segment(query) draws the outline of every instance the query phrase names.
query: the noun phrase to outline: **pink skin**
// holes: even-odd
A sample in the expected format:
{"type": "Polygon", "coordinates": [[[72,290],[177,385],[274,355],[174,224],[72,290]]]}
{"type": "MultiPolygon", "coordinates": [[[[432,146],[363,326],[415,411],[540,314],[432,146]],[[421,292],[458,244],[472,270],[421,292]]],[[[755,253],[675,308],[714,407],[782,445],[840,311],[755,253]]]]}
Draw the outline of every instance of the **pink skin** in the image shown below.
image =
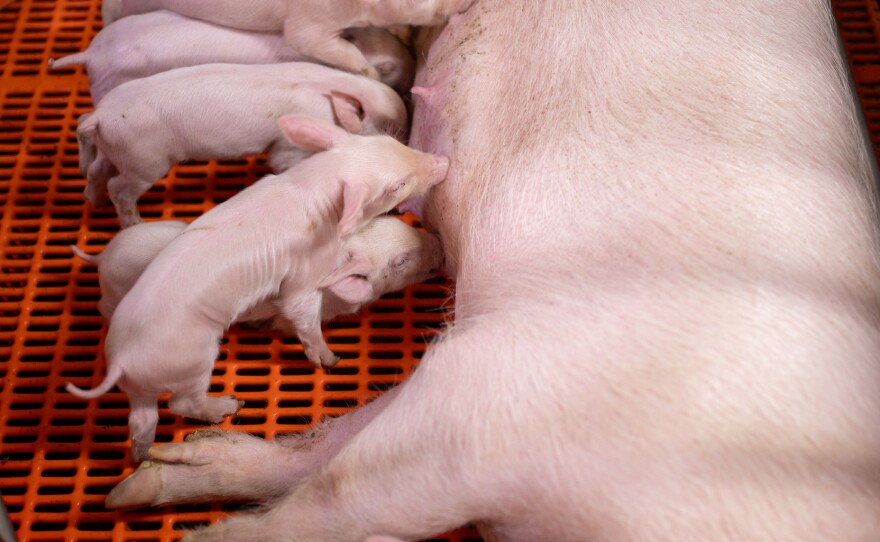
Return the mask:
{"type": "Polygon", "coordinates": [[[268,152],[270,165],[277,172],[284,171],[311,154],[290,144],[277,127],[278,118],[289,113],[307,114],[315,118],[337,123],[350,132],[363,134],[388,133],[401,137],[405,134],[407,115],[401,98],[388,87],[375,81],[311,63],[287,63],[272,65],[244,65],[212,64],[182,68],[126,83],[112,90],[86,119],[79,122],[77,132],[80,148],[80,165],[88,179],[84,196],[95,205],[106,204],[108,191],[124,228],[140,222],[136,201],[176,163],[186,159],[223,159],[268,152]]]}
{"type": "MultiPolygon", "coordinates": [[[[281,175],[266,177],[194,221],[156,256],[116,308],[106,338],[107,377],[96,389],[85,392],[68,383],[67,390],[79,397],[91,399],[106,393],[115,383],[128,395],[131,406],[129,421],[134,461],[145,460],[155,434],[158,394],[170,391],[169,409],[176,414],[217,423],[240,406],[233,398],[205,396],[222,332],[233,322],[260,303],[275,297],[277,311],[299,338],[309,360],[320,366],[331,366],[338,360],[324,341],[320,326],[324,288],[346,303],[360,305],[376,297],[371,274],[384,271],[385,265],[373,261],[370,237],[377,232],[380,246],[384,230],[371,223],[365,232],[345,241],[375,218],[411,196],[419,196],[445,178],[449,160],[410,149],[388,136],[355,136],[329,123],[302,116],[282,117],[280,127],[294,145],[319,153],[281,175]]],[[[398,284],[382,277],[382,289],[398,284]]]]}
{"type": "MultiPolygon", "coordinates": [[[[162,10],[125,18],[105,28],[95,36],[86,51],[48,62],[51,69],[81,64],[87,67],[93,103],[97,105],[109,91],[125,82],[182,67],[213,63],[250,64],[266,64],[307,60],[306,56],[287,45],[280,33],[253,32],[233,29],[189,18],[167,10],[162,10]]],[[[412,83],[414,66],[412,57],[399,40],[386,30],[375,28],[358,28],[347,31],[346,38],[363,53],[369,64],[377,71],[380,80],[400,92],[405,92],[412,83]]]]}
{"type": "Polygon", "coordinates": [[[436,104],[415,103],[412,145],[451,156],[449,179],[425,201],[425,219],[439,231],[456,284],[456,321],[450,334],[430,347],[413,376],[392,392],[295,442],[228,444],[229,435],[174,447],[174,457],[164,460],[163,451],[111,494],[115,505],[236,497],[272,500],[257,514],[242,514],[190,534],[184,540],[311,540],[360,542],[373,534],[415,541],[475,520],[486,538],[499,541],[666,540],[867,541],[880,531],[880,468],[880,254],[874,180],[825,1],[664,0],[639,3],[481,0],[461,18],[420,43],[417,85],[439,89],[436,104]],[[187,485],[196,474],[212,482],[187,485]]]}
{"type": "MultiPolygon", "coordinates": [[[[429,108],[436,107],[441,96],[441,93],[437,87],[431,87],[413,86],[411,90],[412,95],[417,98],[423,108],[429,108]]],[[[414,198],[399,206],[398,210],[401,212],[410,212],[421,218],[424,216],[424,200],[421,198],[414,198]]]]}
{"type": "Polygon", "coordinates": [[[437,89],[429,87],[415,86],[411,88],[411,93],[416,96],[423,100],[428,104],[433,103],[438,99],[438,94],[437,89]]]}
{"type": "MultiPolygon", "coordinates": [[[[336,268],[342,268],[352,259],[369,262],[364,274],[369,287],[369,292],[352,295],[352,288],[347,283],[335,284],[321,290],[321,321],[327,321],[339,315],[358,312],[363,304],[370,303],[382,295],[422,282],[434,275],[442,264],[443,257],[437,236],[414,229],[396,218],[387,216],[376,218],[344,240],[340,246],[336,259],[336,268]]],[[[121,231],[110,242],[99,255],[88,255],[75,246],[70,247],[78,256],[97,267],[102,296],[98,304],[99,312],[109,321],[119,303],[158,254],[187,228],[188,224],[178,221],[158,221],[139,224],[121,231]]],[[[250,309],[237,320],[241,322],[269,320],[278,316],[278,307],[285,302],[277,298],[270,298],[250,309]]],[[[274,327],[289,331],[293,325],[279,317],[274,327]]]]}
{"type": "Polygon", "coordinates": [[[186,228],[187,223],[168,220],[139,224],[121,231],[115,236],[100,254],[93,255],[87,254],[75,246],[71,247],[75,254],[98,268],[101,297],[98,308],[103,317],[109,321],[123,297],[133,286],[144,270],[160,251],[186,228]]]}
{"type": "Polygon", "coordinates": [[[283,31],[285,38],[293,48],[321,62],[376,79],[380,74],[365,60],[363,53],[342,37],[347,28],[369,26],[396,28],[400,25],[441,25],[451,14],[467,10],[475,0],[336,0],[329,2],[322,0],[258,0],[246,2],[235,0],[123,0],[122,13],[126,15],[164,9],[168,9],[189,17],[204,20],[239,29],[268,32],[283,31]]]}
{"type": "Polygon", "coordinates": [[[409,89],[413,81],[415,69],[415,63],[409,51],[403,44],[407,32],[392,28],[388,30],[374,27],[363,27],[361,28],[350,28],[342,33],[342,38],[351,43],[363,54],[369,64],[378,74],[378,80],[395,89],[398,93],[403,94],[409,89]]]}
{"type": "Polygon", "coordinates": [[[123,17],[122,8],[122,0],[101,0],[101,11],[103,27],[106,28],[117,20],[123,17]]]}

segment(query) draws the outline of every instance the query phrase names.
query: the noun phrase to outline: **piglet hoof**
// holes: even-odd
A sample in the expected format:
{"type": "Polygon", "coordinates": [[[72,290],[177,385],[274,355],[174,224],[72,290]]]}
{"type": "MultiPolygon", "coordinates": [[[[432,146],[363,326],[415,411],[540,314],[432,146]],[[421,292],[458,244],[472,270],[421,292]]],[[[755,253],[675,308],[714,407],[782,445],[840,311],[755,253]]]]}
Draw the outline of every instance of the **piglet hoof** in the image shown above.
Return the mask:
{"type": "Polygon", "coordinates": [[[237,407],[235,411],[234,410],[233,415],[238,413],[245,405],[245,401],[241,400],[237,400],[239,401],[236,401],[237,405],[237,407]]]}
{"type": "Polygon", "coordinates": [[[218,397],[214,403],[218,408],[215,418],[207,420],[215,423],[219,423],[228,416],[234,415],[245,405],[245,401],[236,400],[234,396],[231,395],[227,396],[218,397]]]}
{"type": "Polygon", "coordinates": [[[92,207],[98,208],[107,206],[110,202],[109,195],[105,192],[98,193],[97,191],[93,190],[88,185],[85,190],[83,195],[86,200],[90,203],[92,207]]]}
{"type": "Polygon", "coordinates": [[[321,363],[320,363],[319,367],[323,369],[328,369],[333,367],[337,365],[341,358],[337,356],[333,356],[328,359],[322,359],[321,363]]]}
{"type": "Polygon", "coordinates": [[[152,443],[145,443],[134,441],[132,443],[132,459],[134,463],[141,463],[145,461],[149,458],[149,451],[152,446],[152,443]]]}
{"type": "Polygon", "coordinates": [[[311,348],[306,348],[305,353],[307,357],[312,363],[318,367],[323,368],[333,367],[340,361],[340,357],[336,356],[330,349],[325,347],[321,349],[311,348]]]}
{"type": "Polygon", "coordinates": [[[105,501],[105,506],[110,509],[125,508],[154,504],[162,489],[162,476],[161,472],[162,466],[146,461],[130,476],[124,480],[109,493],[105,501]]]}

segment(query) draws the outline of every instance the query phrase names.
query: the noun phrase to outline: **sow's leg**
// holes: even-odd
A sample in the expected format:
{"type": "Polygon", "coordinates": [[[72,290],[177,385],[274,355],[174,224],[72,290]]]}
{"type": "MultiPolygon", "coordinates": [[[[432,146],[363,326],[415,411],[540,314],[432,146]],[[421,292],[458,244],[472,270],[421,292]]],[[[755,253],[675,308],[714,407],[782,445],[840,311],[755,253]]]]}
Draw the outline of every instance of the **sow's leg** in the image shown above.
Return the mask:
{"type": "MultiPolygon", "coordinates": [[[[395,390],[391,401],[318,469],[300,481],[291,492],[277,500],[263,513],[239,515],[188,535],[185,540],[270,541],[287,540],[362,541],[371,535],[382,533],[410,540],[421,539],[463,524],[485,507],[480,503],[487,495],[486,490],[472,484],[480,478],[480,471],[473,466],[477,451],[472,444],[478,418],[465,405],[463,393],[454,393],[458,385],[448,371],[464,354],[455,340],[435,346],[411,378],[395,390]]],[[[260,459],[278,460],[285,451],[277,449],[274,456],[261,455],[260,459]]]]}
{"type": "Polygon", "coordinates": [[[350,414],[327,422],[307,434],[282,437],[272,442],[239,432],[214,430],[197,431],[188,437],[185,442],[160,445],[149,450],[149,461],[110,492],[106,503],[109,508],[116,508],[184,502],[219,500],[265,501],[279,498],[296,486],[302,479],[319,469],[355,434],[367,423],[375,417],[396,394],[397,390],[391,390],[382,396],[350,414]]]}

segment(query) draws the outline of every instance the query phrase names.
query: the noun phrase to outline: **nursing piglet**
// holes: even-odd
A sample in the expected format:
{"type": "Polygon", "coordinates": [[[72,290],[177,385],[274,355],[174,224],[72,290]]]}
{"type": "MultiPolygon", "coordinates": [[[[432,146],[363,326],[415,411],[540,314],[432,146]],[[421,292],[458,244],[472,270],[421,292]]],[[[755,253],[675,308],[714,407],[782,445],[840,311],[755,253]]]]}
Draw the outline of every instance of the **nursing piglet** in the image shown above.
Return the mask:
{"type": "Polygon", "coordinates": [[[77,130],[80,147],[80,168],[88,179],[85,196],[94,205],[105,205],[107,191],[116,208],[122,228],[141,222],[136,205],[138,198],[177,163],[186,159],[204,160],[233,158],[265,152],[269,153],[269,163],[275,172],[283,171],[308,156],[307,152],[290,144],[278,129],[277,121],[284,114],[304,114],[338,124],[353,133],[371,134],[383,132],[402,137],[406,130],[407,114],[401,98],[383,83],[312,63],[285,63],[272,65],[245,65],[211,64],[177,69],[126,83],[110,91],[88,118],[81,118],[77,130]]]}
{"type": "Polygon", "coordinates": [[[74,245],[70,245],[72,250],[77,256],[98,267],[101,298],[98,304],[98,309],[102,316],[109,321],[120,301],[131,288],[155,256],[187,227],[186,222],[167,220],[139,224],[118,232],[101,253],[93,255],[86,253],[74,245]]]}
{"type": "MultiPolygon", "coordinates": [[[[237,30],[186,17],[167,10],[159,11],[124,18],[100,31],[85,51],[49,61],[50,68],[55,69],[75,65],[86,65],[89,77],[90,89],[93,102],[97,105],[110,90],[125,82],[177,68],[212,63],[249,64],[267,64],[307,60],[305,55],[288,45],[280,34],[237,30]]],[[[399,40],[386,30],[377,28],[353,28],[344,36],[363,53],[368,62],[379,73],[379,80],[403,93],[409,90],[413,79],[414,65],[412,57],[399,40]]]]}
{"type": "Polygon", "coordinates": [[[325,0],[259,0],[248,2],[236,0],[123,0],[123,14],[127,15],[163,9],[169,9],[187,16],[231,27],[255,31],[278,32],[283,30],[285,39],[295,49],[317,60],[351,72],[378,78],[379,74],[356,47],[342,37],[347,28],[367,26],[392,27],[399,25],[412,25],[421,26],[442,24],[450,15],[467,10],[474,0],[339,0],[330,3],[325,0]]]}
{"type": "Polygon", "coordinates": [[[342,241],[373,219],[411,197],[418,196],[445,178],[449,163],[447,158],[409,149],[389,136],[358,136],[323,121],[303,116],[284,116],[279,123],[292,143],[310,151],[322,151],[282,174],[264,178],[198,218],[157,255],[118,306],[108,329],[105,350],[108,367],[106,380],[88,393],[69,384],[67,390],[82,398],[96,398],[116,384],[129,396],[131,411],[129,420],[135,461],[145,460],[156,431],[158,394],[170,391],[169,410],[179,415],[216,422],[240,408],[232,397],[210,397],[205,395],[223,331],[255,305],[274,297],[279,314],[294,327],[309,360],[319,366],[331,366],[339,360],[325,344],[321,330],[322,290],[327,288],[350,304],[371,298],[374,289],[367,277],[375,264],[353,248],[338,262],[342,241]]]}
{"type": "MultiPolygon", "coordinates": [[[[370,272],[363,274],[370,285],[369,294],[352,296],[338,286],[322,290],[321,320],[326,321],[343,314],[355,313],[364,305],[389,292],[396,291],[428,279],[437,272],[443,261],[442,251],[437,237],[409,226],[394,217],[380,216],[344,240],[337,255],[337,267],[342,268],[349,259],[369,260],[372,264],[370,272]]],[[[97,266],[102,297],[98,304],[99,312],[109,321],[119,303],[154,258],[189,226],[185,222],[168,220],[142,223],[120,231],[100,253],[91,256],[72,244],[71,249],[81,258],[97,266]]],[[[242,322],[272,319],[278,314],[276,299],[269,299],[257,305],[237,319],[242,322]]],[[[291,330],[289,323],[279,320],[275,325],[278,329],[291,330]]]]}

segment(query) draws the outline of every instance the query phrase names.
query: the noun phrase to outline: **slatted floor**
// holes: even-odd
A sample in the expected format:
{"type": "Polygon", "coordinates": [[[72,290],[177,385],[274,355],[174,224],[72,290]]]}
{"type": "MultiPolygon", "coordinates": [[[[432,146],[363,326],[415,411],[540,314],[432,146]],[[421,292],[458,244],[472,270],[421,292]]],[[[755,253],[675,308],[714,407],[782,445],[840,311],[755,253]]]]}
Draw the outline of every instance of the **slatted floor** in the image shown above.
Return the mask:
{"type": "MultiPolygon", "coordinates": [[[[100,293],[95,268],[72,256],[70,243],[96,253],[119,228],[113,209],[93,209],[81,198],[85,182],[79,174],[75,130],[77,116],[91,109],[87,79],[81,67],[47,72],[47,59],[82,50],[100,28],[99,2],[87,0],[23,0],[0,7],[0,169],[0,359],[0,489],[21,540],[177,540],[183,529],[220,518],[236,507],[217,505],[177,506],[123,513],[107,510],[102,505],[106,493],[133,469],[128,460],[126,397],[117,391],[91,402],[76,400],[62,389],[67,380],[89,388],[100,381],[103,372],[102,341],[106,327],[95,306],[100,293]]],[[[211,392],[235,395],[246,402],[238,416],[221,425],[271,438],[280,434],[305,430],[325,417],[340,415],[405,379],[449,314],[449,285],[442,279],[382,298],[359,316],[346,317],[327,326],[328,343],[344,360],[330,372],[317,371],[306,361],[299,343],[276,334],[233,329],[225,339],[212,381],[211,392]]],[[[179,166],[141,200],[144,218],[190,220],[244,188],[269,171],[260,158],[179,166]]],[[[162,404],[157,442],[177,441],[202,426],[172,416],[162,404]]],[[[461,530],[442,539],[454,541],[477,539],[472,530],[461,530]]]]}
{"type": "MultiPolygon", "coordinates": [[[[105,494],[132,469],[127,458],[127,398],[117,391],[92,402],[77,401],[62,389],[67,380],[89,387],[100,381],[103,369],[102,340],[106,327],[96,309],[99,292],[95,268],[73,257],[67,245],[74,244],[96,253],[119,228],[112,209],[91,209],[82,199],[84,183],[78,169],[75,129],[77,117],[91,108],[86,76],[80,67],[48,73],[47,61],[85,48],[100,27],[99,2],[90,0],[0,0],[0,347],[0,489],[21,541],[177,540],[183,529],[221,518],[237,507],[220,505],[187,505],[120,513],[103,508],[105,494]]],[[[326,416],[340,415],[405,379],[431,339],[449,317],[448,283],[438,280],[384,298],[357,317],[346,317],[326,327],[329,344],[344,360],[327,374],[310,367],[297,343],[274,334],[231,329],[212,379],[212,392],[235,395],[246,403],[239,416],[221,425],[269,437],[306,429],[326,416]]],[[[240,161],[181,165],[144,197],[140,208],[145,219],[191,219],[258,179],[268,170],[258,157],[240,161]]],[[[875,147],[880,141],[880,48],[877,0],[838,0],[833,2],[875,147]]],[[[163,406],[157,441],[177,441],[201,426],[173,417],[163,406]]],[[[480,540],[472,529],[462,529],[439,539],[455,542],[480,540]]]]}

